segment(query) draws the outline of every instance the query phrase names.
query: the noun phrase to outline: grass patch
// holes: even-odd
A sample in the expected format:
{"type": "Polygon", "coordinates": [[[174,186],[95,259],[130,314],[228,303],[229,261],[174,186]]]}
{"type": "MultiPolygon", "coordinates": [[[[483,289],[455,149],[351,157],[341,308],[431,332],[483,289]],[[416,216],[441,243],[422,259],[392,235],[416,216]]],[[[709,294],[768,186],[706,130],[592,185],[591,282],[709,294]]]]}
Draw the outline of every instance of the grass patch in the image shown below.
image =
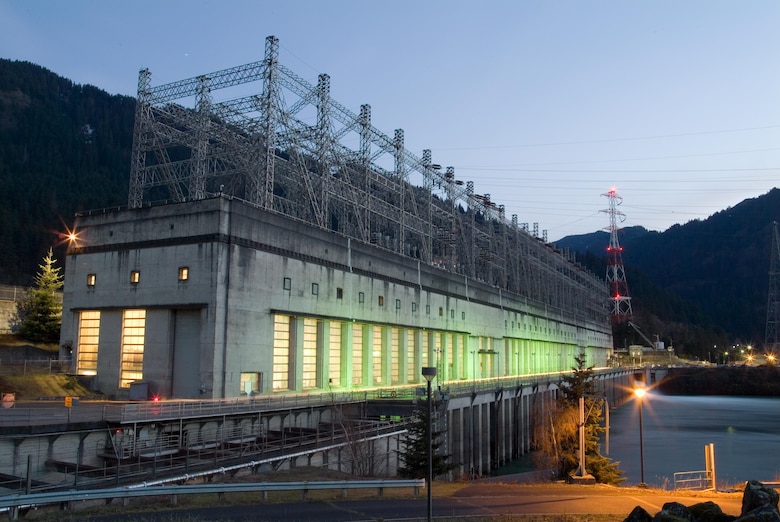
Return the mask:
{"type": "Polygon", "coordinates": [[[0,376],[0,393],[14,393],[16,400],[36,400],[43,397],[86,396],[94,396],[95,392],[82,385],[75,376],[59,374],[37,374],[33,375],[12,375],[0,376]]]}
{"type": "Polygon", "coordinates": [[[26,340],[14,334],[0,334],[0,346],[14,347],[23,346],[32,346],[55,354],[59,352],[59,347],[58,343],[38,343],[26,340]]]}

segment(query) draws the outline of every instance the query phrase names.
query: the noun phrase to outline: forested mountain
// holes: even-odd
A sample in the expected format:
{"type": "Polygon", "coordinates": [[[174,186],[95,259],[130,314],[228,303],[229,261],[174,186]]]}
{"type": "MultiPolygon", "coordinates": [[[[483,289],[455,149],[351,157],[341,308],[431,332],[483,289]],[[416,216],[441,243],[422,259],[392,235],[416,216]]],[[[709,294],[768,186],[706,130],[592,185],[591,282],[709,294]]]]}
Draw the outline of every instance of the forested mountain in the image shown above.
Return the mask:
{"type": "Polygon", "coordinates": [[[0,59],[0,224],[0,284],[29,285],[50,246],[55,246],[55,257],[64,262],[64,251],[57,234],[71,225],[75,211],[126,204],[128,187],[135,103],[134,97],[112,96],[95,87],[77,85],[35,64],[0,59]]]}
{"type": "MultiPolygon", "coordinates": [[[[58,234],[66,230],[77,211],[127,204],[135,102],[133,97],[110,95],[96,87],[78,85],[34,64],[0,59],[0,284],[29,285],[50,246],[55,246],[55,258],[64,262],[65,251],[58,234]]],[[[780,190],[773,190],[761,197],[749,200],[702,220],[672,227],[661,234],[636,227],[624,229],[620,238],[636,321],[648,337],[660,339],[706,359],[709,350],[738,341],[761,344],[765,327],[772,221],[780,221],[780,190]]],[[[607,232],[562,238],[556,246],[578,252],[578,259],[600,277],[606,272],[607,232]]],[[[626,328],[614,332],[617,345],[639,341],[636,333],[626,328]]]]}
{"type": "MultiPolygon", "coordinates": [[[[662,330],[673,330],[668,323],[679,322],[701,326],[713,334],[708,341],[700,340],[701,350],[736,342],[762,344],[765,330],[773,222],[780,222],[780,190],[774,189],[765,195],[744,201],[735,206],[719,212],[704,220],[695,220],[683,225],[676,225],[663,232],[651,232],[639,227],[626,228],[619,236],[634,312],[644,316],[651,315],[668,325],[656,325],[653,334],[668,335],[662,330]],[[724,335],[713,335],[720,328],[724,335]]],[[[591,234],[567,237],[557,242],[557,247],[574,250],[598,274],[606,274],[606,248],[609,243],[609,235],[606,231],[591,234]]],[[[646,322],[654,322],[653,317],[645,317],[646,322]]]]}

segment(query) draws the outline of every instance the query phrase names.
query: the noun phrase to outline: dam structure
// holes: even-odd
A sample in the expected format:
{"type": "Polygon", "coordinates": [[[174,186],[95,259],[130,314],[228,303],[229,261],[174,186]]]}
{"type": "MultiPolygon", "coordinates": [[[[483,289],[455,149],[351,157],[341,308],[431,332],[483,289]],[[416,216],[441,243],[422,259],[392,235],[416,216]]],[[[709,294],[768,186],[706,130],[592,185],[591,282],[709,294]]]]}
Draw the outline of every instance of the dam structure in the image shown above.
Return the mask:
{"type": "MultiPolygon", "coordinates": [[[[279,63],[277,38],[267,37],[262,61],[153,87],[149,70],[140,71],[127,207],[80,212],[76,217],[64,272],[61,355],[72,357],[72,372],[88,380],[93,389],[119,401],[161,398],[167,412],[200,404],[247,401],[241,415],[256,401],[320,395],[360,397],[351,415],[384,423],[407,415],[426,382],[421,368],[435,367],[437,421],[446,433],[443,451],[451,452],[462,473],[484,473],[529,451],[534,422],[554,400],[558,375],[571,369],[576,354],[585,354],[588,366],[608,367],[613,347],[606,283],[539,237],[487,194],[476,194],[473,182],[456,179],[455,168],[436,165],[428,149],[418,156],[405,149],[402,129],[389,136],[372,126],[370,105],[362,105],[357,115],[329,97],[329,75],[321,74],[314,86],[279,63]]],[[[121,456],[120,446],[134,448],[126,458],[135,459],[152,444],[167,440],[171,447],[152,447],[153,456],[220,443],[220,434],[248,422],[250,438],[334,425],[339,410],[333,403],[292,415],[263,402],[273,423],[264,426],[259,413],[231,420],[222,411],[209,420],[161,419],[150,409],[147,416],[105,420],[111,429],[80,437],[80,454],[56,459],[56,436],[46,438],[48,460],[106,465],[102,455],[121,456]]],[[[13,469],[0,471],[18,477],[24,459],[25,443],[11,445],[13,469]]],[[[627,370],[602,376],[612,393],[631,379],[627,370]]],[[[389,430],[386,455],[396,454],[401,430],[389,430]]]]}

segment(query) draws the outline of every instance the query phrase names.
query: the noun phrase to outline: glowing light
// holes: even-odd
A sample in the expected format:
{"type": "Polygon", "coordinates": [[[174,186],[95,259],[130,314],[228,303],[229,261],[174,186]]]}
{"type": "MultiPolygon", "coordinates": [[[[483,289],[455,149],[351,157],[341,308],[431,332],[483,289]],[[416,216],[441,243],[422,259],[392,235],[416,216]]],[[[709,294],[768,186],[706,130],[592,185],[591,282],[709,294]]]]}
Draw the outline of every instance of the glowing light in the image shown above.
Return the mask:
{"type": "Polygon", "coordinates": [[[59,241],[57,246],[67,243],[69,248],[79,247],[80,238],[78,233],[75,229],[65,226],[65,230],[56,232],[59,241]]]}
{"type": "Polygon", "coordinates": [[[642,387],[638,387],[634,389],[634,394],[637,398],[642,399],[646,394],[646,389],[642,387]]]}

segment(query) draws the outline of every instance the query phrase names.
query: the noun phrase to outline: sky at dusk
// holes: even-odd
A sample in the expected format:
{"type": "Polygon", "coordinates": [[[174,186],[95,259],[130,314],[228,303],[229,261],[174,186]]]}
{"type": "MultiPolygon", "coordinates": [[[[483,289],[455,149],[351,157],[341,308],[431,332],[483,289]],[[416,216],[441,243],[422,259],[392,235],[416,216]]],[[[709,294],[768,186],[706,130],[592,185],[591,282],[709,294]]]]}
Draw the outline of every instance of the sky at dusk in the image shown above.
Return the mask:
{"type": "Polygon", "coordinates": [[[623,225],[662,231],[675,224],[702,218],[772,190],[780,176],[780,3],[776,0],[494,0],[397,0],[389,3],[370,0],[130,0],[0,0],[0,58],[33,62],[79,84],[92,84],[112,94],[136,96],[139,69],[149,68],[154,86],[262,60],[266,36],[279,37],[280,63],[315,86],[320,73],[331,75],[331,97],[357,114],[362,103],[371,105],[373,126],[391,137],[395,129],[404,129],[406,148],[418,156],[431,148],[434,163],[454,167],[457,179],[474,182],[476,194],[488,194],[520,222],[537,223],[551,242],[568,235],[593,232],[609,226],[607,191],[614,187],[622,198],[623,225]]]}

